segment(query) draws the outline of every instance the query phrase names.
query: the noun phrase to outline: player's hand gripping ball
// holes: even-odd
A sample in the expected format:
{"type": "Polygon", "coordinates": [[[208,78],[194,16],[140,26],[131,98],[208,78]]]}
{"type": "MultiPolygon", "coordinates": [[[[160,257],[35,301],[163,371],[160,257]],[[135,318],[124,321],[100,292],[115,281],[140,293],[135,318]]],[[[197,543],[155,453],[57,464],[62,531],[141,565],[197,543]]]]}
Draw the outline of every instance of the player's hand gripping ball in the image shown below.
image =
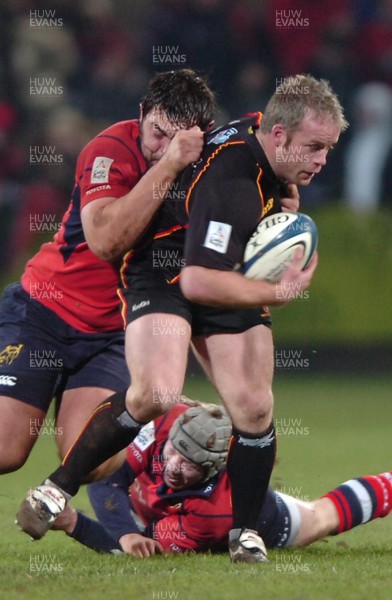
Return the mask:
{"type": "Polygon", "coordinates": [[[302,269],[306,268],[317,248],[318,234],[316,225],[310,217],[301,213],[277,213],[263,219],[249,240],[246,246],[241,270],[247,278],[272,282],[277,282],[293,261],[294,255],[297,248],[303,248],[303,254],[300,265],[302,269]]]}

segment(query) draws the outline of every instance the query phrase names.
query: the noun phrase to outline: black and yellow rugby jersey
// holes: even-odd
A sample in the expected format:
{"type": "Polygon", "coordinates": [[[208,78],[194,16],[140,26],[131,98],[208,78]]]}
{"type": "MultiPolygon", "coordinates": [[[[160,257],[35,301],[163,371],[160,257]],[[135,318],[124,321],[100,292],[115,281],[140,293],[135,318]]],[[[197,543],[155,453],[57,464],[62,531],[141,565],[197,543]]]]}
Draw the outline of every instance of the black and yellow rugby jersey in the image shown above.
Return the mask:
{"type": "Polygon", "coordinates": [[[137,247],[125,256],[122,271],[122,280],[125,288],[144,279],[147,274],[172,284],[178,281],[181,268],[187,265],[196,265],[219,270],[231,270],[242,261],[245,246],[261,218],[281,210],[280,197],[282,182],[274,173],[255,134],[261,119],[261,113],[255,113],[244,119],[231,122],[207,135],[204,149],[198,162],[186,168],[167,193],[166,198],[146,235],[137,247]]]}

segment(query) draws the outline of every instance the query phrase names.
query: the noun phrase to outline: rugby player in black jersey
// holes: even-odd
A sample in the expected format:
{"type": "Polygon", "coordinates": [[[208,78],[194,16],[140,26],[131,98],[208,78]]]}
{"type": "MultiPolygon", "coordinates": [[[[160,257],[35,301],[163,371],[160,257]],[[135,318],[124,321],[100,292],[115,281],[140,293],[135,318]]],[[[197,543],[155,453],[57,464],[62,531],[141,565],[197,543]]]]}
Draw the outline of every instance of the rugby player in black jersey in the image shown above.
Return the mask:
{"type": "MultiPolygon", "coordinates": [[[[207,374],[215,386],[232,419],[233,431],[227,466],[232,491],[233,525],[229,538],[230,560],[241,562],[266,562],[264,542],[256,533],[256,520],[265,497],[274,461],[276,444],[272,415],[273,346],[268,305],[282,305],[275,283],[247,280],[235,267],[241,262],[246,243],[260,220],[270,214],[281,211],[282,190],[290,184],[307,185],[326,163],[327,154],[347,126],[341,105],[327,83],[308,76],[297,76],[280,84],[263,114],[233,122],[208,136],[200,161],[185,170],[169,192],[153,226],[141,244],[125,256],[122,270],[123,288],[121,292],[126,320],[126,355],[133,384],[123,393],[115,394],[96,410],[62,464],[43,485],[31,491],[22,504],[18,517],[22,529],[37,539],[41,537],[64,507],[67,499],[76,494],[83,476],[133,440],[141,425],[167,411],[180,400],[185,374],[189,342],[207,374]]],[[[278,282],[299,292],[309,286],[317,264],[316,255],[305,271],[300,270],[299,256],[278,282]]]]}

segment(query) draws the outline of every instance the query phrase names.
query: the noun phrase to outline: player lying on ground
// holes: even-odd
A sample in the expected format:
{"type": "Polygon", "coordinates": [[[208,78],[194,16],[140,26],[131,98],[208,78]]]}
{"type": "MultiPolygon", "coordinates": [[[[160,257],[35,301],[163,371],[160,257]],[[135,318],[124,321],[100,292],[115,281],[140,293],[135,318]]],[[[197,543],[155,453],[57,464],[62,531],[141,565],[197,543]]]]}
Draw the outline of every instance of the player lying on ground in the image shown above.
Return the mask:
{"type": "MultiPolygon", "coordinates": [[[[54,524],[54,528],[63,530],[83,544],[100,552],[123,551],[136,557],[144,557],[163,552],[222,550],[227,549],[227,537],[232,524],[230,501],[230,484],[224,467],[231,429],[231,424],[222,407],[206,405],[189,408],[188,404],[178,404],[169,414],[146,426],[128,448],[126,460],[120,470],[106,480],[88,486],[90,499],[100,522],[95,521],[68,506],[54,524]]],[[[353,479],[344,483],[324,496],[311,502],[305,502],[288,495],[269,489],[257,523],[257,530],[269,548],[278,548],[307,545],[328,535],[340,533],[379,517],[386,516],[392,509],[392,472],[387,472],[380,475],[353,479]]]]}
{"type": "MultiPolygon", "coordinates": [[[[59,504],[53,515],[42,498],[38,504],[29,493],[16,516],[22,529],[34,537],[41,538],[70,497],[76,494],[84,476],[135,438],[142,425],[168,411],[178,400],[182,392],[190,341],[200,363],[217,390],[230,415],[233,425],[233,438],[227,463],[233,503],[233,527],[229,537],[230,556],[232,561],[263,562],[265,557],[262,540],[257,551],[256,523],[267,491],[275,455],[275,432],[272,420],[273,410],[272,380],[274,360],[270,313],[264,306],[283,304],[276,285],[263,281],[251,281],[233,270],[242,260],[246,244],[261,218],[282,210],[282,196],[288,183],[307,185],[326,163],[328,153],[347,125],[338,99],[328,85],[311,77],[299,76],[292,82],[279,86],[266,108],[265,114],[234,122],[209,135],[199,161],[185,170],[174,185],[175,195],[169,193],[145,239],[125,256],[122,270],[124,313],[126,320],[126,359],[132,378],[131,386],[99,406],[61,465],[47,480],[48,497],[57,496],[59,504]]],[[[304,271],[297,262],[282,275],[281,284],[300,293],[309,286],[317,264],[315,257],[304,271]]]]}

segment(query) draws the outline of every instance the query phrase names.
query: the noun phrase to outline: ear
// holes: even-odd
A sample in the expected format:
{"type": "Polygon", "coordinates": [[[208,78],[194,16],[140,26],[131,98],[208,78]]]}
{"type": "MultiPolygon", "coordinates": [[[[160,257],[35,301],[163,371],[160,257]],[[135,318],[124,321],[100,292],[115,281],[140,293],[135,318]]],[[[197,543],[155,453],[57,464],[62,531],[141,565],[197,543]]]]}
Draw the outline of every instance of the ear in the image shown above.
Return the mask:
{"type": "Polygon", "coordinates": [[[206,128],[205,133],[207,133],[211,131],[215,124],[215,121],[213,120],[209,122],[206,128]]]}
{"type": "Polygon", "coordinates": [[[288,137],[288,133],[286,128],[282,125],[278,123],[273,126],[271,130],[271,135],[276,147],[283,147],[287,143],[288,137]]]}

